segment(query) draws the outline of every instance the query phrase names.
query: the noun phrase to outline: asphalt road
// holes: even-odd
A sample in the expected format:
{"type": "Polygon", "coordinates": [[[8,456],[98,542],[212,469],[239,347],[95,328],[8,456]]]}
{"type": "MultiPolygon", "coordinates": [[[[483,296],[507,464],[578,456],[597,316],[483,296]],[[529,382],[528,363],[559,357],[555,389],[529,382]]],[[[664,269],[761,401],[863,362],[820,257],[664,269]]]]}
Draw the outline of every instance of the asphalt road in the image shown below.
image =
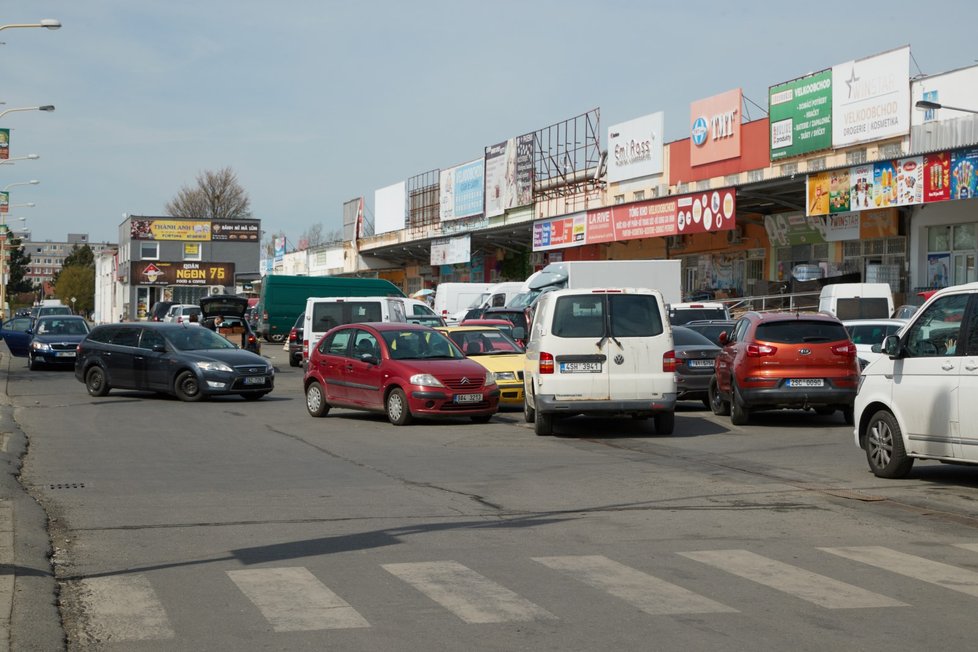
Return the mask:
{"type": "Polygon", "coordinates": [[[31,371],[14,360],[6,383],[14,419],[30,440],[21,480],[47,512],[69,649],[144,650],[785,650],[971,650],[978,635],[978,516],[975,503],[978,469],[920,462],[907,481],[874,479],[841,417],[799,412],[759,414],[748,427],[737,427],[692,402],[681,407],[674,436],[656,437],[649,421],[580,419],[558,423],[556,437],[537,438],[518,412],[503,412],[485,426],[457,420],[394,428],[381,416],[335,410],[324,420],[307,416],[301,392],[301,370],[290,368],[279,346],[264,345],[279,370],[276,390],[262,401],[246,402],[236,397],[189,405],[166,397],[121,391],[93,400],[68,371],[31,371]]]}

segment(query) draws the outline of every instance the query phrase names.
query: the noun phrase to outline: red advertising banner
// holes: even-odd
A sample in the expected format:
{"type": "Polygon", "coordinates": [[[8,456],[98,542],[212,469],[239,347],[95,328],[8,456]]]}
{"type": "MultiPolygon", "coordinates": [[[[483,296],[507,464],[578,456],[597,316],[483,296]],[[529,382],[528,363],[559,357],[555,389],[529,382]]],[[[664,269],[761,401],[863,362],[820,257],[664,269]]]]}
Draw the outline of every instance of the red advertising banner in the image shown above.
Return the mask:
{"type": "Polygon", "coordinates": [[[587,211],[587,223],[586,238],[588,243],[603,243],[615,241],[615,234],[611,208],[604,208],[606,209],[587,211]]]}
{"type": "Polygon", "coordinates": [[[944,201],[950,199],[950,166],[951,158],[948,152],[943,152],[924,156],[924,202],[944,201]]]}

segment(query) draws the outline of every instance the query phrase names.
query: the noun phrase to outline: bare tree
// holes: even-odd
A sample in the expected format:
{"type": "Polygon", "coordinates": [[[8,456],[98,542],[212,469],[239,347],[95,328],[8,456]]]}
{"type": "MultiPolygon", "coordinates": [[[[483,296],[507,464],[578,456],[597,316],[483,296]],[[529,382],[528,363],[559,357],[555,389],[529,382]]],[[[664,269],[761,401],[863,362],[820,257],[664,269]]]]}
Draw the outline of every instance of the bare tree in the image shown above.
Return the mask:
{"type": "Polygon", "coordinates": [[[321,223],[317,223],[312,226],[301,235],[300,240],[305,242],[308,248],[314,248],[324,243],[323,234],[323,227],[321,223]]]}
{"type": "Polygon", "coordinates": [[[217,219],[232,219],[251,218],[250,201],[246,191],[240,185],[236,175],[229,166],[217,171],[208,170],[198,174],[195,185],[182,187],[176,197],[166,204],[165,211],[169,216],[217,219]]]}

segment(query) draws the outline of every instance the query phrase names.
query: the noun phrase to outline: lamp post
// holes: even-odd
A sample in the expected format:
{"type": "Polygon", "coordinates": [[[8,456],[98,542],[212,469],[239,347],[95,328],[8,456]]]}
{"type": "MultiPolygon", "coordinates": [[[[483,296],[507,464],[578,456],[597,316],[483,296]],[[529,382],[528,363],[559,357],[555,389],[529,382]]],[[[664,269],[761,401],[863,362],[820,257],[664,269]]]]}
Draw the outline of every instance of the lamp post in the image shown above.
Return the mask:
{"type": "Polygon", "coordinates": [[[13,164],[13,162],[23,160],[35,160],[39,159],[39,155],[35,154],[29,154],[24,156],[9,158],[4,160],[0,160],[0,165],[9,164],[13,164]]]}
{"type": "Polygon", "coordinates": [[[943,109],[969,113],[978,114],[978,110],[951,106],[927,100],[920,100],[915,103],[915,108],[923,110],[932,110],[943,109]]]}
{"type": "Polygon", "coordinates": [[[62,25],[60,21],[56,19],[42,19],[40,22],[36,23],[14,24],[0,25],[0,30],[15,28],[45,28],[51,30],[58,30],[62,25]]]}
{"type": "Polygon", "coordinates": [[[55,111],[55,105],[40,105],[42,106],[22,107],[7,109],[1,112],[0,113],[0,118],[1,118],[9,113],[23,111],[34,111],[51,112],[55,111]]]}
{"type": "Polygon", "coordinates": [[[16,182],[8,184],[3,188],[2,192],[5,192],[9,190],[9,188],[21,185],[37,185],[41,182],[38,180],[28,180],[30,181],[16,182]]]}

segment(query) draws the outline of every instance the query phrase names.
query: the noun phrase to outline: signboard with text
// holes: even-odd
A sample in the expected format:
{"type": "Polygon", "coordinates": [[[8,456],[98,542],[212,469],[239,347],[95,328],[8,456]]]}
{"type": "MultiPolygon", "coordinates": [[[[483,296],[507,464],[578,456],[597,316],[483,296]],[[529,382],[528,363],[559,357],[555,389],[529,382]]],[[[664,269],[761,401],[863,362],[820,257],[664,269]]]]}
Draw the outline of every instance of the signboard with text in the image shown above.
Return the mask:
{"type": "Polygon", "coordinates": [[[693,102],[690,108],[690,165],[696,166],[741,156],[741,114],[742,92],[739,88],[693,102]]]}
{"type": "Polygon", "coordinates": [[[836,148],[905,135],[910,132],[910,84],[909,80],[910,52],[909,46],[878,55],[837,65],[832,68],[832,145],[836,148]]]}
{"type": "Polygon", "coordinates": [[[133,285],[152,286],[168,286],[173,285],[196,286],[234,284],[234,263],[215,263],[183,261],[179,262],[144,261],[133,261],[131,265],[131,277],[133,285]]]}
{"type": "Polygon", "coordinates": [[[245,241],[258,242],[260,239],[260,226],[258,221],[253,220],[249,221],[233,220],[212,221],[211,230],[211,241],[245,241]]]}
{"type": "Polygon", "coordinates": [[[770,160],[775,161],[816,151],[832,148],[832,71],[828,69],[798,79],[773,86],[769,90],[770,142],[770,160]]]}

